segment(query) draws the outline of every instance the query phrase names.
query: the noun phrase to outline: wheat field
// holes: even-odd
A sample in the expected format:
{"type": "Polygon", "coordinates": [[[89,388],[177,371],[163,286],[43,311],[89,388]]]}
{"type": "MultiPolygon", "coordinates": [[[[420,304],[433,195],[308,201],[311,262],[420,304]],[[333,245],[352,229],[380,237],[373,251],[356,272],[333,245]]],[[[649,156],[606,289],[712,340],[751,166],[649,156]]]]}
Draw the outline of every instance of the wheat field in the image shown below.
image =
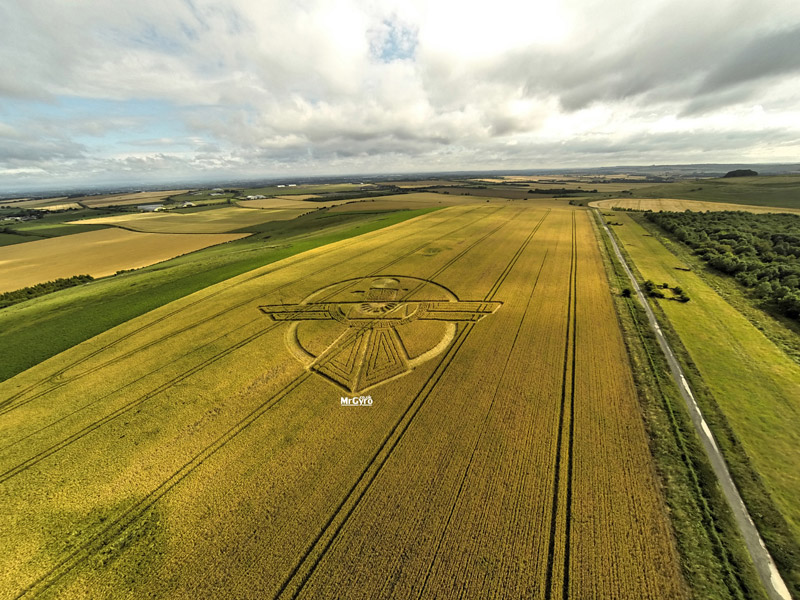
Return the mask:
{"type": "Polygon", "coordinates": [[[625,350],[588,213],[578,209],[500,202],[447,208],[381,230],[312,250],[212,286],[123,324],[0,384],[0,511],[6,516],[0,546],[15,549],[0,556],[0,588],[5,596],[198,598],[203,597],[315,598],[681,598],[687,596],[667,513],[656,479],[625,350]],[[342,406],[341,397],[370,398],[369,406],[342,406]]]}

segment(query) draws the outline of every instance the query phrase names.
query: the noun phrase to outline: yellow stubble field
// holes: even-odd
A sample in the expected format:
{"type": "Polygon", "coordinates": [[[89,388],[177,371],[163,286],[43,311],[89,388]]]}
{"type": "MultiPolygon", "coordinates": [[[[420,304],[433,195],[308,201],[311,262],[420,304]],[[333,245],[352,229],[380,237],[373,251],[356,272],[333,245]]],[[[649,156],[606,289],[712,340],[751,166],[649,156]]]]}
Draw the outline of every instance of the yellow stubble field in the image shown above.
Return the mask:
{"type": "Polygon", "coordinates": [[[287,207],[278,207],[267,210],[254,210],[231,206],[189,213],[182,213],[175,211],[131,213],[73,221],[80,224],[104,224],[140,232],[155,233],[219,233],[228,232],[272,221],[292,219],[306,212],[313,210],[313,205],[307,208],[287,207]]]}
{"type": "Polygon", "coordinates": [[[18,289],[59,278],[65,278],[81,274],[87,274],[97,277],[112,275],[118,270],[139,268],[210,246],[244,237],[248,234],[204,234],[192,235],[141,233],[117,229],[103,229],[94,231],[0,247],[0,293],[18,289]]]}
{"type": "Polygon", "coordinates": [[[678,212],[691,211],[703,212],[708,211],[742,211],[754,213],[793,213],[800,214],[800,209],[756,206],[740,204],[677,199],[627,198],[617,198],[590,202],[589,206],[608,209],[622,208],[646,211],[646,210],[659,211],[674,211],[678,212]]]}
{"type": "Polygon", "coordinates": [[[391,598],[568,597],[680,598],[686,595],[669,523],[655,477],[624,348],[588,214],[569,208],[535,208],[517,202],[454,207],[296,256],[213,286],[117,327],[0,385],[0,510],[9,524],[0,531],[0,546],[15,549],[0,556],[0,589],[8,596],[119,597],[391,598]],[[368,405],[342,406],[342,397],[353,398],[368,405]]]}

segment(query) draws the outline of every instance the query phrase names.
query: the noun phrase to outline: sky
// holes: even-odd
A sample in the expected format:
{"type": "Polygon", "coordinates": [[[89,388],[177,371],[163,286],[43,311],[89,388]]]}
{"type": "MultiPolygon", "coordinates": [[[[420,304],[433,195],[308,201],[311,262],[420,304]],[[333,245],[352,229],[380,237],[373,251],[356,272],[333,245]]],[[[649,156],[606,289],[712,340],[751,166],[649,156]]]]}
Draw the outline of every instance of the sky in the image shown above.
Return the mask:
{"type": "Polygon", "coordinates": [[[800,3],[795,0],[601,0],[527,1],[411,0],[361,1],[313,0],[4,0],[0,5],[0,190],[215,179],[499,169],[532,169],[655,164],[800,162],[800,3]]]}

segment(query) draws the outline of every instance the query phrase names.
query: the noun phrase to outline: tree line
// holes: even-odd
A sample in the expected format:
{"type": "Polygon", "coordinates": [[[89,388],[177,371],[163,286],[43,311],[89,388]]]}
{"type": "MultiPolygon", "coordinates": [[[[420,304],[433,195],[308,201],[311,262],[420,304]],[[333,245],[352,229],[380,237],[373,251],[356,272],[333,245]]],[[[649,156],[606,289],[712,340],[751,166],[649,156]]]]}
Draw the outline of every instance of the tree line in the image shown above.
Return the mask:
{"type": "Polygon", "coordinates": [[[12,291],[0,294],[0,309],[37,297],[66,288],[76,286],[93,280],[93,276],[87,275],[78,275],[68,278],[61,278],[12,291]]]}
{"type": "Polygon", "coordinates": [[[755,214],[738,211],[708,212],[687,212],[646,213],[646,218],[657,225],[694,250],[696,254],[716,270],[734,277],[739,283],[752,290],[753,295],[762,299],[790,318],[800,320],[800,215],[788,214],[755,214]]]}

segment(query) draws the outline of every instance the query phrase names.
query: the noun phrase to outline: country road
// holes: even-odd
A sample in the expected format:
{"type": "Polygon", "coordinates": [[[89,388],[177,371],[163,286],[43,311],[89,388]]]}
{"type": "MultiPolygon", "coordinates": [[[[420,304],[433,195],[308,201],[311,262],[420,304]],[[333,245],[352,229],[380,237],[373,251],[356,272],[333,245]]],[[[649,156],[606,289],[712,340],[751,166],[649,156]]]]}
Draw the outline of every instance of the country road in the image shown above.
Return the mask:
{"type": "Polygon", "coordinates": [[[609,229],[599,210],[594,208],[612,244],[616,255],[627,274],[637,297],[645,310],[651,327],[668,362],[671,373],[688,408],[693,425],[702,442],[704,448],[745,541],[746,546],[770,600],[791,600],[791,595],[748,512],[731,477],[724,459],[706,422],[697,404],[694,396],[674,353],[664,335],[653,312],[620,250],[616,240],[609,229]]]}

